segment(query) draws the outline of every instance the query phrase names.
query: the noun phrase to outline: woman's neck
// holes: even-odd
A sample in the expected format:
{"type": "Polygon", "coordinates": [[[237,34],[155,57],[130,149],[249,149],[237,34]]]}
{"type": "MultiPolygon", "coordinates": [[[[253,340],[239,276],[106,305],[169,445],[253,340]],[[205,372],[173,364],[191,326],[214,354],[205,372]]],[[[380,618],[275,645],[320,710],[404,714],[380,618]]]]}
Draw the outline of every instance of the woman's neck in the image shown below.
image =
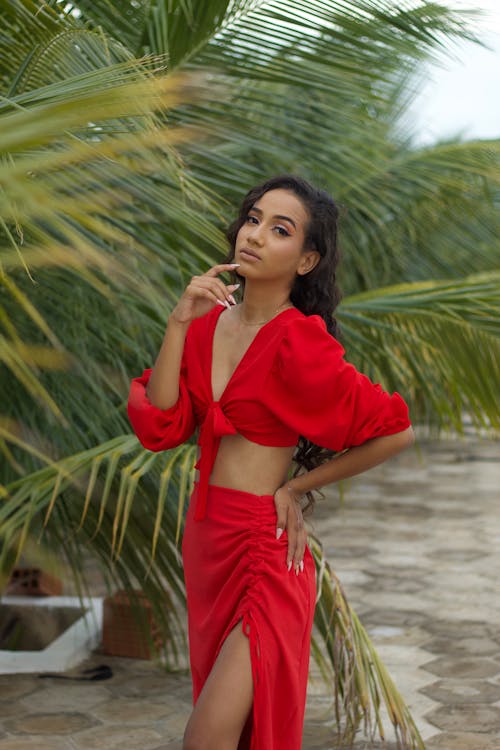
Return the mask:
{"type": "Polygon", "coordinates": [[[282,287],[278,288],[273,288],[269,285],[256,287],[246,281],[244,292],[243,300],[239,308],[239,315],[241,322],[247,325],[260,325],[270,320],[279,312],[291,306],[290,296],[290,290],[282,287]]]}

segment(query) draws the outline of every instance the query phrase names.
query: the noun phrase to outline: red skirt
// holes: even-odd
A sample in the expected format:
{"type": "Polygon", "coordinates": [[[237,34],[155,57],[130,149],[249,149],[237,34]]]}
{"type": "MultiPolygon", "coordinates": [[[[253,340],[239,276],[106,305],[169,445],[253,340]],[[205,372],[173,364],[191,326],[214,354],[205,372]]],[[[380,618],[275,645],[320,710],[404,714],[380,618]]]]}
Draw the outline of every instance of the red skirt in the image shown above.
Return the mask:
{"type": "Polygon", "coordinates": [[[195,704],[226,637],[241,619],[243,632],[249,639],[254,691],[252,715],[251,750],[301,750],[310,650],[310,642],[316,595],[315,564],[308,546],[304,552],[304,571],[297,576],[293,567],[288,572],[286,564],[287,533],[276,539],[276,513],[273,495],[260,496],[237,490],[209,485],[206,514],[200,522],[193,519],[197,490],[196,483],[187,512],[182,548],[187,599],[190,659],[193,687],[193,700],[195,704]]]}

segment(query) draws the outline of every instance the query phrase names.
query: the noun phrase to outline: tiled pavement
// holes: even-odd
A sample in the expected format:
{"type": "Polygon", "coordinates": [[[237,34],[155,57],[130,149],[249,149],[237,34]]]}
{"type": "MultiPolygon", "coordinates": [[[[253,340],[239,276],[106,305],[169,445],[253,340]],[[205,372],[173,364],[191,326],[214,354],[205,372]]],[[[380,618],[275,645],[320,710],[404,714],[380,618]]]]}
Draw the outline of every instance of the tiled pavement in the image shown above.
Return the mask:
{"type": "MultiPolygon", "coordinates": [[[[429,750],[500,750],[500,444],[472,439],[462,442],[421,443],[420,454],[412,450],[352,481],[342,507],[335,492],[316,506],[313,525],[351,601],[410,708],[429,750]]],[[[105,661],[113,667],[114,677],[106,682],[65,682],[28,675],[0,676],[0,750],[180,750],[182,733],[190,711],[190,685],[187,673],[165,675],[155,664],[147,661],[110,658],[95,653],[89,663],[95,665],[105,661]]],[[[326,750],[337,747],[333,727],[325,719],[329,700],[319,679],[314,676],[310,682],[303,750],[326,750]]],[[[365,748],[362,739],[355,747],[365,748]]]]}

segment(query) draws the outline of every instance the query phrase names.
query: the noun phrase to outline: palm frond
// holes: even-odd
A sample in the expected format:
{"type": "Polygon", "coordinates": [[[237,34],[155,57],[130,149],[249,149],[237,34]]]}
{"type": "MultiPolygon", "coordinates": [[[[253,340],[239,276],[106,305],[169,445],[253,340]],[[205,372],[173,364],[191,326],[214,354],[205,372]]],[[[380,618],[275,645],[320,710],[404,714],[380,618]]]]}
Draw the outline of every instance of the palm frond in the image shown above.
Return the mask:
{"type": "MultiPolygon", "coordinates": [[[[91,543],[93,557],[98,560],[107,579],[116,587],[130,589],[140,587],[153,602],[156,619],[163,630],[169,664],[175,666],[185,662],[186,649],[185,628],[185,591],[178,547],[180,520],[185,496],[192,480],[195,447],[187,444],[168,454],[154,454],[144,450],[134,436],[127,435],[56,462],[38,452],[35,457],[46,465],[30,476],[17,480],[6,487],[4,501],[0,509],[0,536],[1,542],[0,567],[5,581],[28,541],[36,537],[56,552],[72,570],[80,589],[85,590],[85,563],[91,543]],[[156,481],[160,485],[160,495],[158,500],[152,490],[156,481]]],[[[20,440],[6,426],[0,432],[2,440],[25,451],[33,451],[30,445],[20,440]]]]}
{"type": "Polygon", "coordinates": [[[386,669],[380,660],[365,630],[356,615],[350,607],[340,582],[325,558],[320,541],[310,532],[309,544],[316,565],[317,597],[314,622],[320,641],[313,635],[312,642],[312,653],[323,677],[331,685],[334,695],[334,706],[336,725],[342,742],[353,742],[358,729],[362,726],[364,733],[373,740],[377,733],[382,740],[387,739],[381,711],[385,707],[400,747],[406,750],[424,750],[424,744],[410,713],[386,669]]]}
{"type": "Polygon", "coordinates": [[[500,304],[500,273],[490,272],[459,280],[405,284],[363,293],[346,298],[338,312],[348,353],[359,367],[392,390],[401,389],[410,400],[415,421],[441,426],[450,425],[461,432],[465,420],[472,419],[477,426],[499,429],[500,413],[496,387],[500,374],[500,329],[498,311],[500,304]]]}

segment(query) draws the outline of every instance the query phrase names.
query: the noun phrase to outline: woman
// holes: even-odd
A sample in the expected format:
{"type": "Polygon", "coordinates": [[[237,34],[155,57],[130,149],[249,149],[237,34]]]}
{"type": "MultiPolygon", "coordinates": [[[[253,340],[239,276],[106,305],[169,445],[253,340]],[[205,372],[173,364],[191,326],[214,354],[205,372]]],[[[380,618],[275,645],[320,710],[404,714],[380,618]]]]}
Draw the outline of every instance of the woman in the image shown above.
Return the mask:
{"type": "Polygon", "coordinates": [[[302,180],[285,174],[250,190],[228,235],[231,249],[228,261],[192,279],[171,314],[155,367],[132,382],[129,416],[140,441],[155,452],[178,445],[200,427],[198,473],[187,513],[182,548],[187,598],[194,708],[184,735],[183,750],[298,750],[301,746],[315,596],[315,567],[308,545],[301,500],[313,490],[361,472],[393,456],[414,441],[406,405],[398,394],[389,395],[344,360],[332,314],[339,297],[335,282],[337,260],[337,209],[330,197],[302,180]],[[231,271],[240,283],[226,284],[219,275],[231,271]],[[303,471],[288,478],[293,456],[303,471]],[[238,305],[233,294],[241,284],[243,295],[238,305]],[[324,448],[341,454],[326,461],[324,448]]]}

